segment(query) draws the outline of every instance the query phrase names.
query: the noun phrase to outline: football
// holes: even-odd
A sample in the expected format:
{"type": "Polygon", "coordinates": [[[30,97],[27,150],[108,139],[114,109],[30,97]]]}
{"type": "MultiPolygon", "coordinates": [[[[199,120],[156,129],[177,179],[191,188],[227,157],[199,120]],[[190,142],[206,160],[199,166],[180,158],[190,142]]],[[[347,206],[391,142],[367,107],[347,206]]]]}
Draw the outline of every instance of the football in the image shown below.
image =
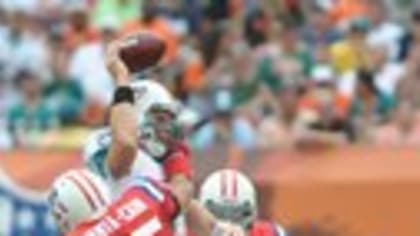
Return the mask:
{"type": "Polygon", "coordinates": [[[151,34],[145,33],[140,33],[133,35],[129,36],[123,40],[120,51],[120,57],[125,64],[132,73],[141,71],[149,68],[156,65],[160,60],[165,51],[165,44],[162,40],[155,36],[151,34]]]}

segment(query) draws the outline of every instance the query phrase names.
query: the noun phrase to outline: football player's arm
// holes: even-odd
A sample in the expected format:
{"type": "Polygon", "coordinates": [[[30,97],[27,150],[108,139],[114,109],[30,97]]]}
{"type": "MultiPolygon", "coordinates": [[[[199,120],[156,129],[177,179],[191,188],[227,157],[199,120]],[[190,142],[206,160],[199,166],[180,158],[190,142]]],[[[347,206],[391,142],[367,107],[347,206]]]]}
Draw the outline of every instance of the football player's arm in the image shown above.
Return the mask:
{"type": "Polygon", "coordinates": [[[211,213],[198,202],[193,199],[193,184],[191,180],[193,174],[192,171],[192,166],[190,160],[189,152],[176,152],[164,162],[164,169],[166,174],[168,175],[170,188],[173,194],[177,200],[181,210],[187,214],[188,225],[202,234],[199,235],[226,235],[224,234],[218,234],[222,232],[232,236],[241,236],[243,232],[238,227],[224,223],[215,218],[211,213]]]}
{"type": "Polygon", "coordinates": [[[202,233],[199,235],[210,235],[217,220],[209,211],[196,200],[192,200],[186,213],[187,225],[194,231],[192,232],[202,233]]]}
{"type": "Polygon", "coordinates": [[[181,174],[176,174],[170,178],[169,182],[172,192],[176,198],[181,209],[184,210],[189,208],[193,194],[193,184],[190,179],[188,179],[185,175],[181,174]]]}
{"type": "Polygon", "coordinates": [[[211,230],[216,220],[210,212],[199,204],[196,200],[193,199],[193,184],[191,180],[192,176],[192,166],[190,162],[189,153],[177,152],[165,161],[164,168],[169,178],[169,185],[182,211],[186,213],[189,227],[193,228],[204,235],[210,235],[211,230]]]}
{"type": "Polygon", "coordinates": [[[193,199],[193,183],[185,175],[181,174],[177,174],[172,176],[169,182],[172,192],[177,200],[180,207],[182,211],[186,213],[188,223],[187,225],[193,228],[194,231],[199,232],[204,235],[210,235],[214,226],[216,222],[216,218],[205,208],[197,201],[193,199]]]}
{"type": "Polygon", "coordinates": [[[114,95],[114,100],[110,110],[110,120],[112,143],[106,159],[108,169],[113,178],[120,179],[129,173],[131,165],[134,160],[137,150],[137,134],[136,119],[134,103],[134,95],[129,87],[130,79],[130,75],[127,68],[118,56],[119,48],[118,42],[112,43],[108,46],[106,58],[107,67],[115,82],[117,88],[114,95]]]}

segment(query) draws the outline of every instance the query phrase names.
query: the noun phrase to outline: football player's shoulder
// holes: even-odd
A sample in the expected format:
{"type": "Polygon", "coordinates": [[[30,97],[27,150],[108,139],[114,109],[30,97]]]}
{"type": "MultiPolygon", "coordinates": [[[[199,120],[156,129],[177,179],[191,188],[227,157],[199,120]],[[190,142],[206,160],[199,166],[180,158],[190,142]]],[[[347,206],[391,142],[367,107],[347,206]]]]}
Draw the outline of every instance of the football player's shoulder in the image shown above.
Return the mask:
{"type": "Polygon", "coordinates": [[[109,128],[103,128],[95,130],[87,137],[83,150],[83,156],[85,160],[94,155],[98,150],[108,148],[111,143],[111,139],[110,130],[109,128]]]}
{"type": "Polygon", "coordinates": [[[85,165],[91,170],[96,173],[103,177],[106,177],[107,173],[105,164],[106,158],[107,153],[112,141],[111,139],[110,130],[107,128],[104,128],[93,131],[91,135],[87,138],[86,143],[83,149],[83,157],[85,165]]]}

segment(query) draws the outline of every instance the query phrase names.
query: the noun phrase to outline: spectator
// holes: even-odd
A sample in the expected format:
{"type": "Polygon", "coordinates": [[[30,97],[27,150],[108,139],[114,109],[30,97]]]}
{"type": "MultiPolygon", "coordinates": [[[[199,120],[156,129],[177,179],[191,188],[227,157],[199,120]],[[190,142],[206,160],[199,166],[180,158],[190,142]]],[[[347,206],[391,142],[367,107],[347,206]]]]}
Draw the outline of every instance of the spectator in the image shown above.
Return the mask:
{"type": "Polygon", "coordinates": [[[104,116],[106,108],[110,103],[114,86],[111,78],[105,66],[104,57],[105,47],[107,43],[114,39],[117,35],[117,25],[113,18],[109,18],[101,27],[101,37],[99,41],[81,47],[71,56],[69,68],[69,75],[80,83],[87,100],[87,112],[86,117],[90,118],[86,121],[90,124],[99,124],[104,121],[104,116]]]}
{"type": "Polygon", "coordinates": [[[11,88],[4,78],[5,77],[0,77],[0,151],[10,149],[12,146],[12,140],[9,134],[7,127],[7,118],[8,112],[16,101],[16,95],[11,88]]]}
{"type": "Polygon", "coordinates": [[[310,78],[316,82],[336,82],[334,81],[322,81],[325,80],[335,78],[335,72],[333,66],[332,68],[330,57],[327,46],[321,46],[316,49],[314,53],[314,64],[311,70],[310,74],[310,78]]]}
{"type": "Polygon", "coordinates": [[[10,29],[5,31],[4,38],[0,38],[0,47],[2,50],[2,58],[5,68],[4,74],[10,79],[16,76],[17,71],[21,68],[40,72],[42,76],[41,80],[46,78],[45,74],[47,66],[47,50],[43,39],[35,37],[30,31],[28,22],[29,18],[25,11],[17,10],[10,15],[10,29]]]}
{"type": "Polygon", "coordinates": [[[65,27],[64,36],[66,48],[71,52],[77,49],[81,46],[91,43],[96,42],[99,38],[99,34],[95,28],[91,25],[90,20],[90,16],[88,13],[88,8],[83,1],[78,4],[71,5],[66,9],[67,13],[67,23],[65,27]]]}
{"type": "Polygon", "coordinates": [[[366,42],[366,35],[369,29],[369,23],[364,19],[356,19],[352,21],[347,33],[346,34],[344,39],[332,45],[330,49],[332,63],[335,69],[339,74],[343,74],[348,72],[357,70],[367,64],[369,60],[367,53],[368,52],[366,42]]]}
{"type": "Polygon", "coordinates": [[[59,125],[57,114],[52,109],[48,107],[45,100],[42,96],[42,89],[40,79],[34,74],[28,71],[20,71],[17,75],[15,80],[18,87],[21,92],[22,100],[17,104],[12,107],[8,115],[8,122],[10,133],[13,135],[15,143],[18,147],[31,147],[37,143],[44,132],[56,129],[59,125]]]}
{"type": "Polygon", "coordinates": [[[312,58],[306,47],[299,40],[296,27],[286,25],[281,34],[283,37],[276,38],[277,42],[276,45],[279,53],[273,53],[273,57],[264,58],[259,66],[258,77],[268,84],[269,88],[273,90],[273,92],[290,88],[295,88],[304,81],[311,71],[312,63],[312,58]]]}
{"type": "Polygon", "coordinates": [[[296,101],[301,87],[305,82],[310,73],[313,63],[311,55],[304,44],[298,39],[297,28],[287,24],[281,32],[282,37],[275,36],[273,37],[275,44],[273,44],[273,41],[268,43],[266,50],[267,56],[260,60],[257,70],[257,77],[266,84],[273,94],[277,94],[281,97],[280,100],[285,122],[288,123],[293,119],[296,101]]]}
{"type": "Polygon", "coordinates": [[[61,124],[65,125],[74,124],[78,121],[82,111],[84,108],[84,95],[81,87],[78,81],[68,77],[67,70],[68,62],[68,58],[67,53],[62,51],[56,53],[52,59],[52,73],[53,79],[46,87],[44,91],[45,96],[49,105],[57,111],[61,124]]]}
{"type": "Polygon", "coordinates": [[[181,93],[185,95],[192,92],[198,92],[204,89],[205,83],[206,83],[204,74],[205,72],[204,61],[200,52],[198,48],[198,43],[195,38],[186,38],[184,44],[180,47],[178,59],[183,68],[182,67],[180,86],[181,93]]]}
{"type": "Polygon", "coordinates": [[[218,48],[224,32],[225,32],[223,25],[219,23],[214,22],[207,16],[202,19],[200,27],[200,31],[198,34],[198,38],[200,42],[200,49],[203,56],[206,67],[211,66],[215,60],[219,50],[214,50],[218,48]]]}
{"type": "Polygon", "coordinates": [[[131,34],[143,31],[150,32],[156,35],[164,40],[166,45],[166,52],[164,57],[166,62],[170,62],[176,59],[178,51],[178,39],[168,23],[161,17],[157,15],[158,11],[155,1],[145,1],[142,5],[142,9],[143,15],[138,19],[126,23],[122,30],[123,34],[131,34]]]}
{"type": "Polygon", "coordinates": [[[372,47],[383,47],[387,53],[387,58],[392,61],[396,61],[398,59],[398,55],[400,51],[400,42],[404,35],[404,31],[403,27],[391,21],[390,20],[384,3],[377,2],[373,3],[372,1],[369,6],[369,12],[368,16],[372,27],[367,36],[368,45],[372,47]]]}
{"type": "Polygon", "coordinates": [[[194,136],[191,140],[194,147],[202,151],[207,150],[217,144],[227,145],[229,146],[233,145],[238,147],[242,150],[248,151],[253,150],[256,146],[256,132],[249,122],[245,119],[240,117],[236,117],[229,106],[229,101],[230,99],[227,91],[219,90],[215,99],[216,106],[217,106],[215,115],[210,123],[202,127],[194,136]]]}
{"type": "Polygon", "coordinates": [[[297,114],[293,129],[296,137],[296,144],[300,147],[320,147],[345,143],[352,138],[349,131],[349,127],[346,110],[348,102],[336,89],[335,82],[335,76],[332,70],[324,67],[319,67],[312,72],[312,79],[313,83],[307,87],[305,93],[299,98],[297,114]]]}
{"type": "Polygon", "coordinates": [[[371,69],[374,75],[374,81],[375,85],[378,90],[383,96],[387,97],[390,103],[389,106],[394,107],[396,101],[395,92],[400,81],[404,75],[405,70],[404,66],[388,61],[387,49],[385,46],[371,49],[371,69]]]}
{"type": "Polygon", "coordinates": [[[360,70],[357,74],[358,78],[356,88],[355,98],[352,110],[352,120],[355,125],[358,138],[362,141],[372,141],[373,129],[375,126],[381,124],[386,121],[390,118],[392,106],[390,106],[390,102],[388,97],[384,96],[375,85],[374,76],[372,71],[366,70],[360,70]]]}
{"type": "Polygon", "coordinates": [[[366,4],[367,0],[337,0],[339,1],[334,1],[330,4],[328,4],[329,6],[328,10],[329,10],[330,17],[333,19],[335,24],[341,27],[344,27],[355,18],[366,17],[367,13],[367,8],[366,4]]]}
{"type": "Polygon", "coordinates": [[[418,78],[420,62],[420,10],[414,10],[412,17],[412,23],[411,28],[412,30],[409,42],[407,42],[406,49],[406,63],[405,61],[406,69],[406,78],[401,82],[399,90],[399,95],[402,100],[402,102],[406,102],[410,104],[410,107],[418,108],[420,104],[420,98],[418,95],[420,91],[420,79],[418,78]]]}
{"type": "Polygon", "coordinates": [[[244,116],[237,108],[241,105],[249,104],[251,98],[255,96],[250,90],[255,85],[253,75],[252,62],[249,50],[240,42],[241,38],[236,37],[236,32],[230,32],[225,35],[222,45],[222,48],[233,43],[238,46],[229,50],[224,50],[220,51],[221,55],[208,72],[208,81],[211,81],[209,98],[210,97],[214,115],[211,123],[203,127],[197,134],[196,145],[204,149],[208,148],[217,143],[228,143],[243,150],[253,150],[256,146],[256,131],[252,124],[246,115],[244,116]]]}
{"type": "Polygon", "coordinates": [[[160,12],[159,10],[159,15],[162,15],[167,21],[170,27],[177,38],[181,38],[184,36],[186,36],[189,31],[188,19],[187,19],[186,15],[185,2],[182,0],[174,0],[172,1],[161,1],[159,4],[160,12]]]}
{"type": "Polygon", "coordinates": [[[259,9],[257,9],[250,13],[246,16],[245,25],[245,36],[247,39],[249,45],[253,47],[257,46],[263,43],[267,40],[267,35],[268,35],[267,31],[269,28],[269,23],[270,23],[269,19],[267,15],[263,10],[259,9]]]}
{"type": "Polygon", "coordinates": [[[406,103],[399,107],[393,118],[389,123],[379,127],[374,133],[375,145],[382,147],[403,146],[401,145],[407,146],[416,147],[420,145],[420,117],[419,113],[414,113],[411,107],[407,106],[408,104],[406,103]]]}
{"type": "Polygon", "coordinates": [[[311,45],[314,49],[319,46],[324,46],[329,45],[334,43],[341,39],[342,35],[336,28],[333,24],[327,13],[319,9],[314,9],[310,11],[309,20],[307,25],[305,25],[302,31],[302,37],[306,44],[311,45]]]}

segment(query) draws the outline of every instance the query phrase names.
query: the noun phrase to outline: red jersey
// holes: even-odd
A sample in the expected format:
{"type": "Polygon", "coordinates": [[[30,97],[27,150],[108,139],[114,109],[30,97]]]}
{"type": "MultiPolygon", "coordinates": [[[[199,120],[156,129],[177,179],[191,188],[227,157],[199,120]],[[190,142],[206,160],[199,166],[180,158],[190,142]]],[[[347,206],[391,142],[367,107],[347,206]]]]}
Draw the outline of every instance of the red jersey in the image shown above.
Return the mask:
{"type": "Polygon", "coordinates": [[[173,236],[172,222],[178,212],[178,205],[168,190],[150,181],[140,177],[137,177],[130,180],[127,190],[110,206],[105,214],[98,219],[87,222],[80,225],[73,231],[66,236],[173,236]]]}
{"type": "Polygon", "coordinates": [[[286,232],[285,231],[282,227],[275,223],[267,221],[258,221],[254,222],[249,230],[249,236],[286,236],[286,232]]]}
{"type": "Polygon", "coordinates": [[[189,148],[187,144],[181,143],[175,147],[163,161],[163,167],[166,178],[168,181],[172,177],[179,174],[183,175],[190,179],[191,179],[193,174],[193,170],[191,162],[191,153],[189,148]]]}

